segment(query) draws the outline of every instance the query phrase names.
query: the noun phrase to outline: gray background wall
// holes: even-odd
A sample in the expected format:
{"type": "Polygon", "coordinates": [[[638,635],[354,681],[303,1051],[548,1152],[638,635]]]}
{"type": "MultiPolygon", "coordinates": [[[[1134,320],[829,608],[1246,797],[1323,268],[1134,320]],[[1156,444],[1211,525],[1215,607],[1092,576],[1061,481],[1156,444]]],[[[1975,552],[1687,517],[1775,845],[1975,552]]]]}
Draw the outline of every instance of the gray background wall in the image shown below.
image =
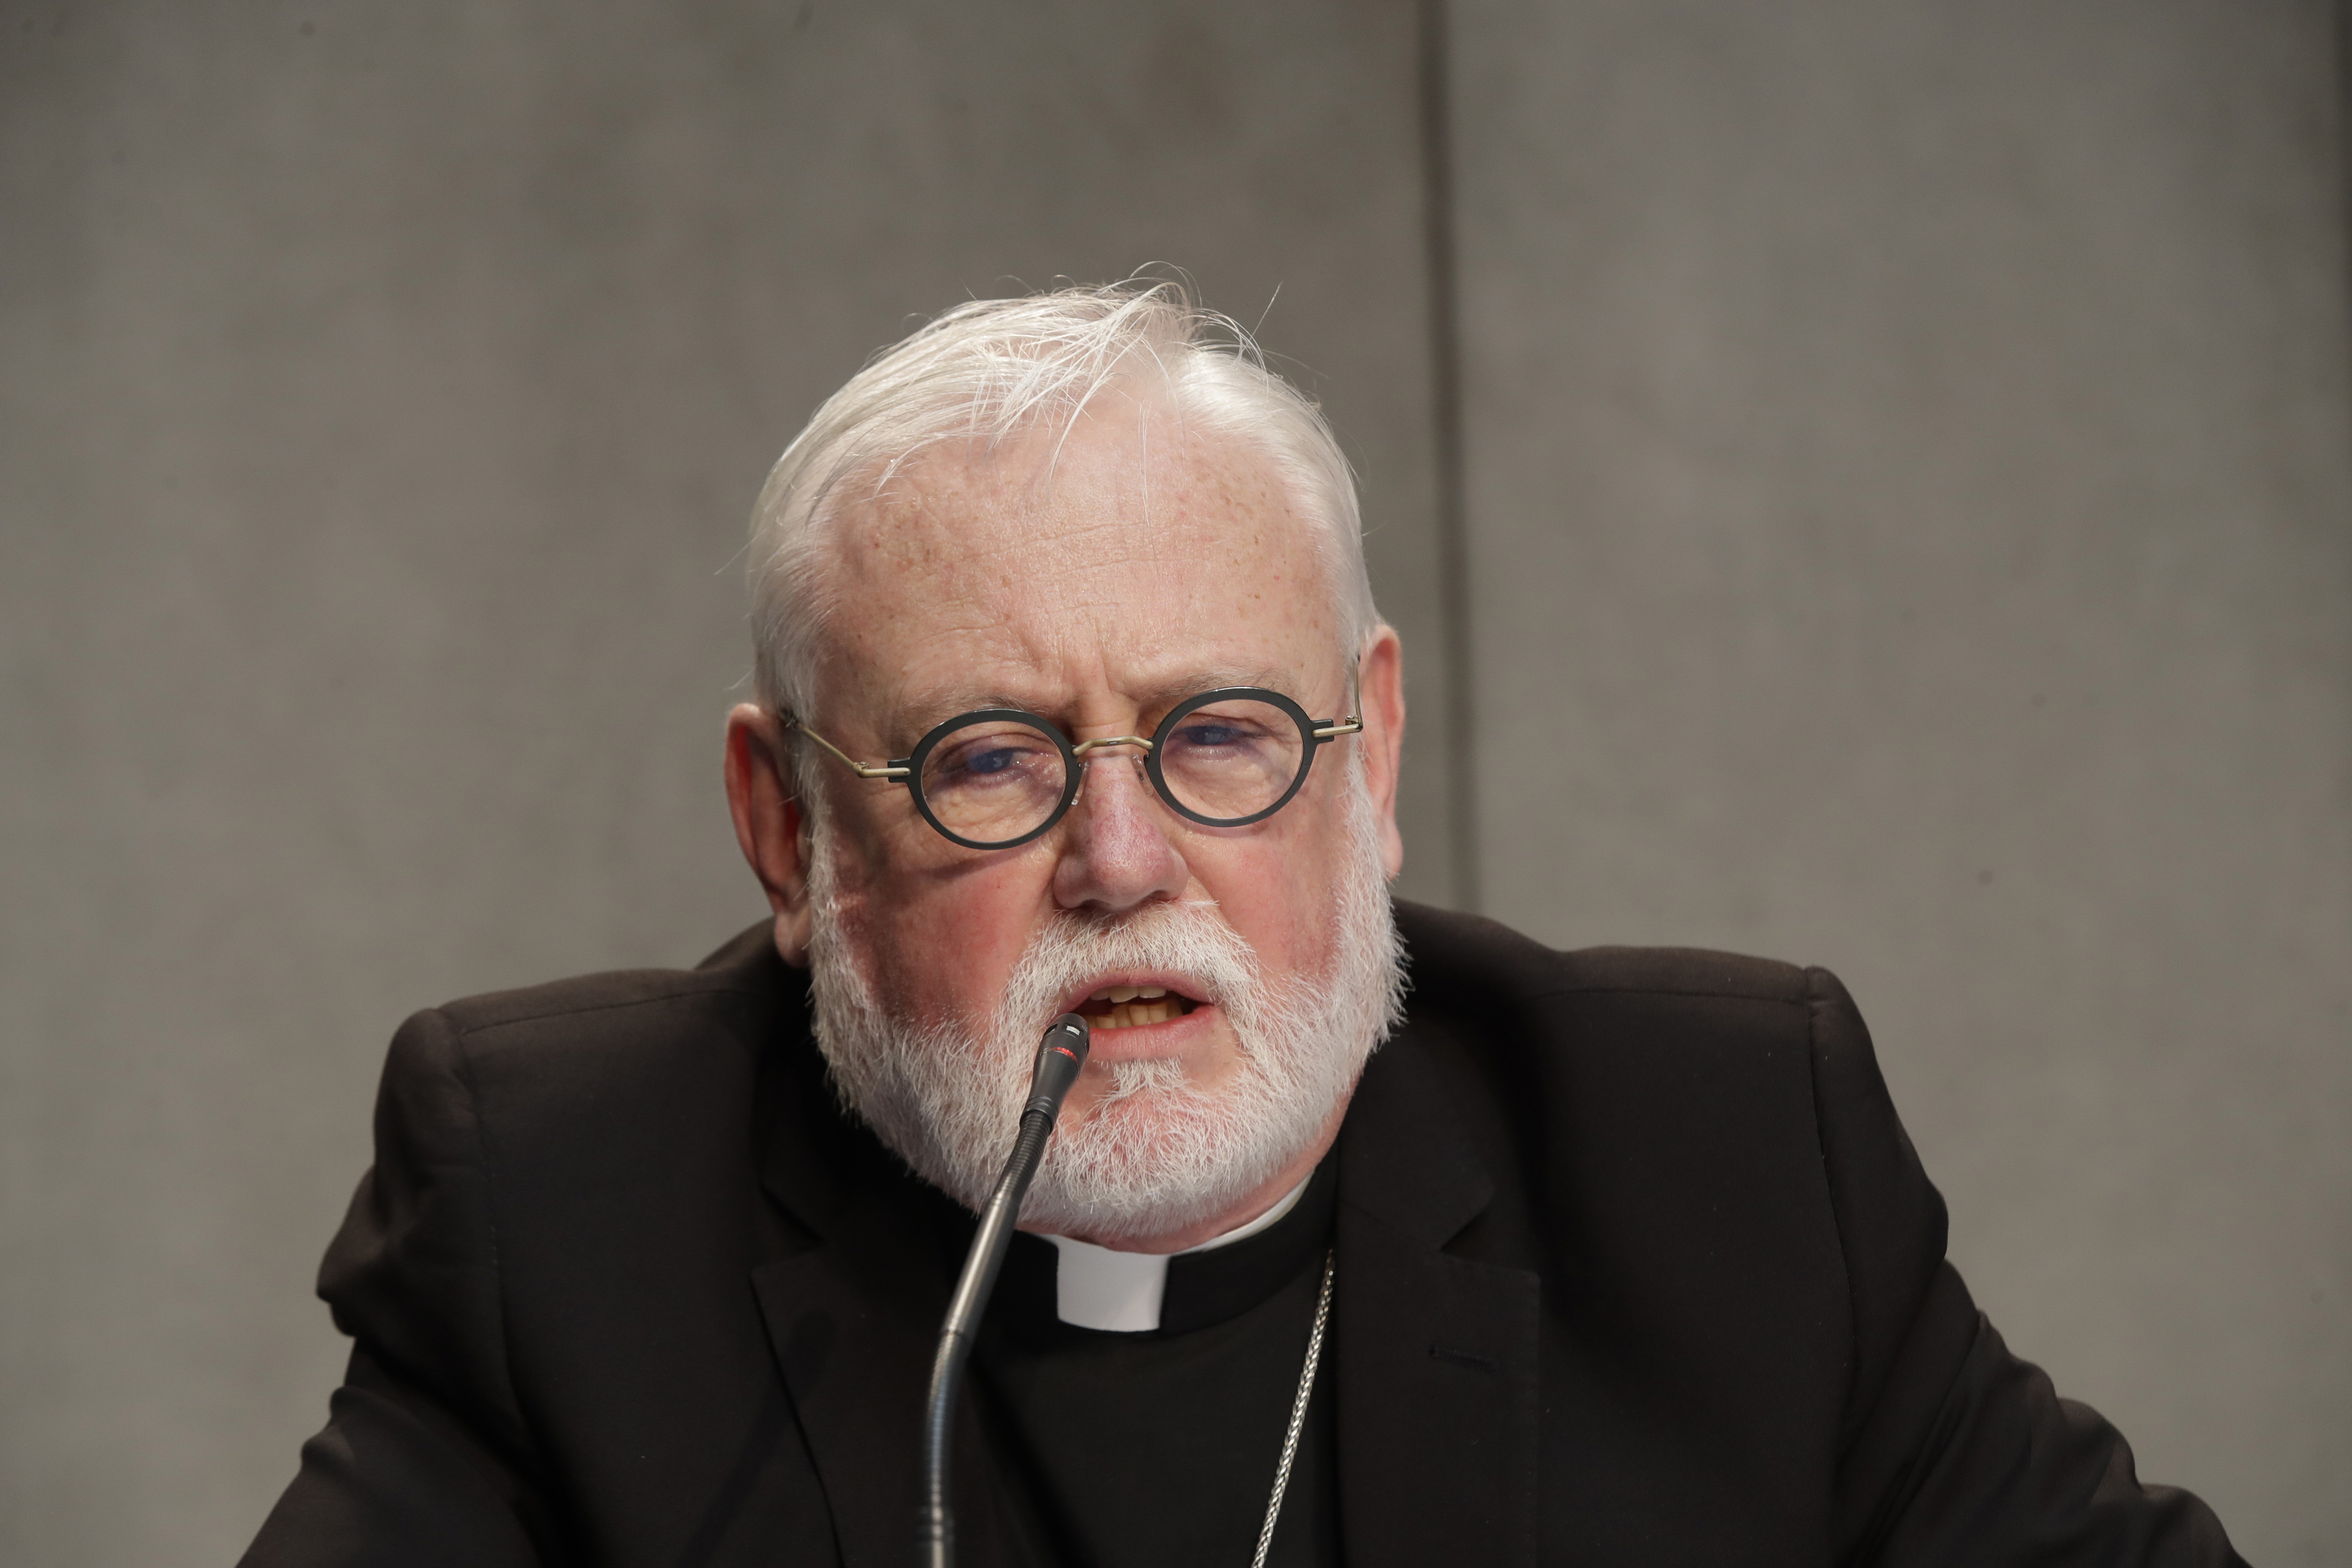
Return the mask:
{"type": "Polygon", "coordinates": [[[1675,941],[1799,956],[1839,969],[1872,1021],[1898,1105],[1952,1206],[1952,1257],[2009,1341],[2134,1437],[2144,1474],[2200,1489],[2256,1563],[2352,1563],[2352,479],[2335,26],[2321,5],[1823,1],[1760,8],[1672,0],[1457,5],[1467,447],[1481,751],[1517,759],[1480,773],[1477,802],[1489,910],[1553,942],[1675,941]]]}
{"type": "Polygon", "coordinates": [[[917,312],[1011,286],[1180,261],[1326,395],[1364,471],[1377,588],[1413,653],[1408,893],[1486,906],[1549,940],[1712,942],[1835,964],[1873,1016],[1898,1101],[1955,1210],[1954,1255],[2013,1342],[2126,1426],[2150,1475],[2204,1491],[2257,1562],[2344,1562],[2352,1468],[2352,464],[2335,17],[2308,0],[2104,4],[1455,0],[1449,33],[1458,358],[1432,357],[1418,16],[1407,4],[560,6],[543,0],[192,7],[0,5],[0,1556],[12,1563],[165,1565],[232,1560],[320,1420],[341,1352],[308,1279],[360,1169],[373,1074],[398,1016],[446,995],[608,964],[687,962],[758,912],[717,794],[717,725],[744,664],[734,552],[763,467],[817,399],[917,312]],[[1446,370],[1459,370],[1467,615],[1447,619],[1446,370]],[[1437,743],[1460,717],[1478,742],[1471,772],[1437,743]]]}

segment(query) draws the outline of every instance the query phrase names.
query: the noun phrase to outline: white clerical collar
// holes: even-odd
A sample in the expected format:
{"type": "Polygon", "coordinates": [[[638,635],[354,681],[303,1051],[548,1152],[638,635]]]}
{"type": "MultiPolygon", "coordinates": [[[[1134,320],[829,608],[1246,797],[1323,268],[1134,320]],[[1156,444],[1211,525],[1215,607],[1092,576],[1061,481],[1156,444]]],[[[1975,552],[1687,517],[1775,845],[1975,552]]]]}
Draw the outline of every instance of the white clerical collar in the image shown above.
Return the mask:
{"type": "MultiPolygon", "coordinates": [[[[1154,1331],[1160,1327],[1170,1256],[1112,1250],[1067,1237],[1045,1236],[1060,1252],[1056,1275],[1057,1315],[1065,1323],[1097,1331],[1136,1332],[1154,1331]]],[[[1309,1182],[1303,1180],[1257,1218],[1182,1252],[1186,1254],[1205,1252],[1243,1240],[1274,1226],[1296,1205],[1309,1182]]]]}

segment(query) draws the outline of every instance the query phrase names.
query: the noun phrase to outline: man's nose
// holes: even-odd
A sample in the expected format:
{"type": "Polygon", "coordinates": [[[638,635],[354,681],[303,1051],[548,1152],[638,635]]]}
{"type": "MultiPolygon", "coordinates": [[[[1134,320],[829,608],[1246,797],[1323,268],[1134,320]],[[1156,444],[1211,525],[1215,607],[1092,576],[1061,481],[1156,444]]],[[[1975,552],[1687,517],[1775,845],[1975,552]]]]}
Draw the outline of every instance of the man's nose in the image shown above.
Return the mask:
{"type": "Polygon", "coordinates": [[[1088,752],[1082,758],[1080,788],[1065,820],[1066,844],[1053,879],[1055,897],[1061,907],[1127,910],[1154,899],[1180,897],[1189,880],[1189,868],[1168,835],[1169,820],[1144,772],[1141,752],[1120,748],[1088,752]]]}

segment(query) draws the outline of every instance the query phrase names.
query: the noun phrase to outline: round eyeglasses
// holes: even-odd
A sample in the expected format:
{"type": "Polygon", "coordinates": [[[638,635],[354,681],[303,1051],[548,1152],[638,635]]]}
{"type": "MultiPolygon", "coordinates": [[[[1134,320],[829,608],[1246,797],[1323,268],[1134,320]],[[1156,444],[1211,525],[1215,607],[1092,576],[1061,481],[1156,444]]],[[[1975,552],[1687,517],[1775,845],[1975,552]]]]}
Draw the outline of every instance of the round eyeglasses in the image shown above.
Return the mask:
{"type": "Polygon", "coordinates": [[[1267,689],[1227,687],[1197,694],[1174,706],[1150,736],[1117,736],[1074,743],[1053,722],[1023,710],[989,709],[957,715],[928,731],[908,757],[885,763],[860,763],[787,711],[779,715],[787,729],[797,729],[861,776],[907,784],[919,812],[934,829],[956,844],[977,849],[1012,848],[1038,837],[1062,818],[1076,797],[1088,753],[1113,747],[1140,748],[1144,770],[1160,798],[1181,816],[1206,826],[1240,827],[1265,819],[1286,805],[1304,784],[1317,751],[1330,740],[1362,730],[1360,714],[1318,723],[1289,698],[1267,689]]]}

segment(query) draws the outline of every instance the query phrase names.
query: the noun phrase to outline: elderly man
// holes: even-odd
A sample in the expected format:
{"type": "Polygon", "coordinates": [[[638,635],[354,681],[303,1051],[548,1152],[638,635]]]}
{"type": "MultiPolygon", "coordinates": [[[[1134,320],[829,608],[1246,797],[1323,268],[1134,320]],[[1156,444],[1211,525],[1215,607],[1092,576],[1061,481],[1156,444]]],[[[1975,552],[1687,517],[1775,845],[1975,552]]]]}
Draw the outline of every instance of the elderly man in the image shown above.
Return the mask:
{"type": "Polygon", "coordinates": [[[1081,289],[956,309],[877,359],[825,405],[776,467],[753,524],[758,699],[730,716],[724,771],[740,842],[774,913],[692,972],[609,974],[458,1003],[413,1018],[393,1044],[377,1118],[378,1157],[326,1259],[320,1289],[355,1342],[348,1377],[249,1563],[887,1564],[913,1561],[922,1394],[947,1292],[1016,1122],[1040,1030],[1076,1009],[1095,1033],[979,1344],[956,1457],[962,1558],[970,1564],[1437,1563],[2223,1563],[2236,1561],[2212,1515],[2187,1494],[2139,1486],[2121,1437],[2006,1351],[1943,1258],[1944,1215],[1888,1102],[1862,1021],[1828,973],[1703,952],[1547,950],[1489,922],[1389,903],[1402,849],[1392,815],[1404,715],[1399,640],[1372,607],[1349,468],[1314,406],[1264,368],[1239,331],[1163,286],[1081,289]]]}

